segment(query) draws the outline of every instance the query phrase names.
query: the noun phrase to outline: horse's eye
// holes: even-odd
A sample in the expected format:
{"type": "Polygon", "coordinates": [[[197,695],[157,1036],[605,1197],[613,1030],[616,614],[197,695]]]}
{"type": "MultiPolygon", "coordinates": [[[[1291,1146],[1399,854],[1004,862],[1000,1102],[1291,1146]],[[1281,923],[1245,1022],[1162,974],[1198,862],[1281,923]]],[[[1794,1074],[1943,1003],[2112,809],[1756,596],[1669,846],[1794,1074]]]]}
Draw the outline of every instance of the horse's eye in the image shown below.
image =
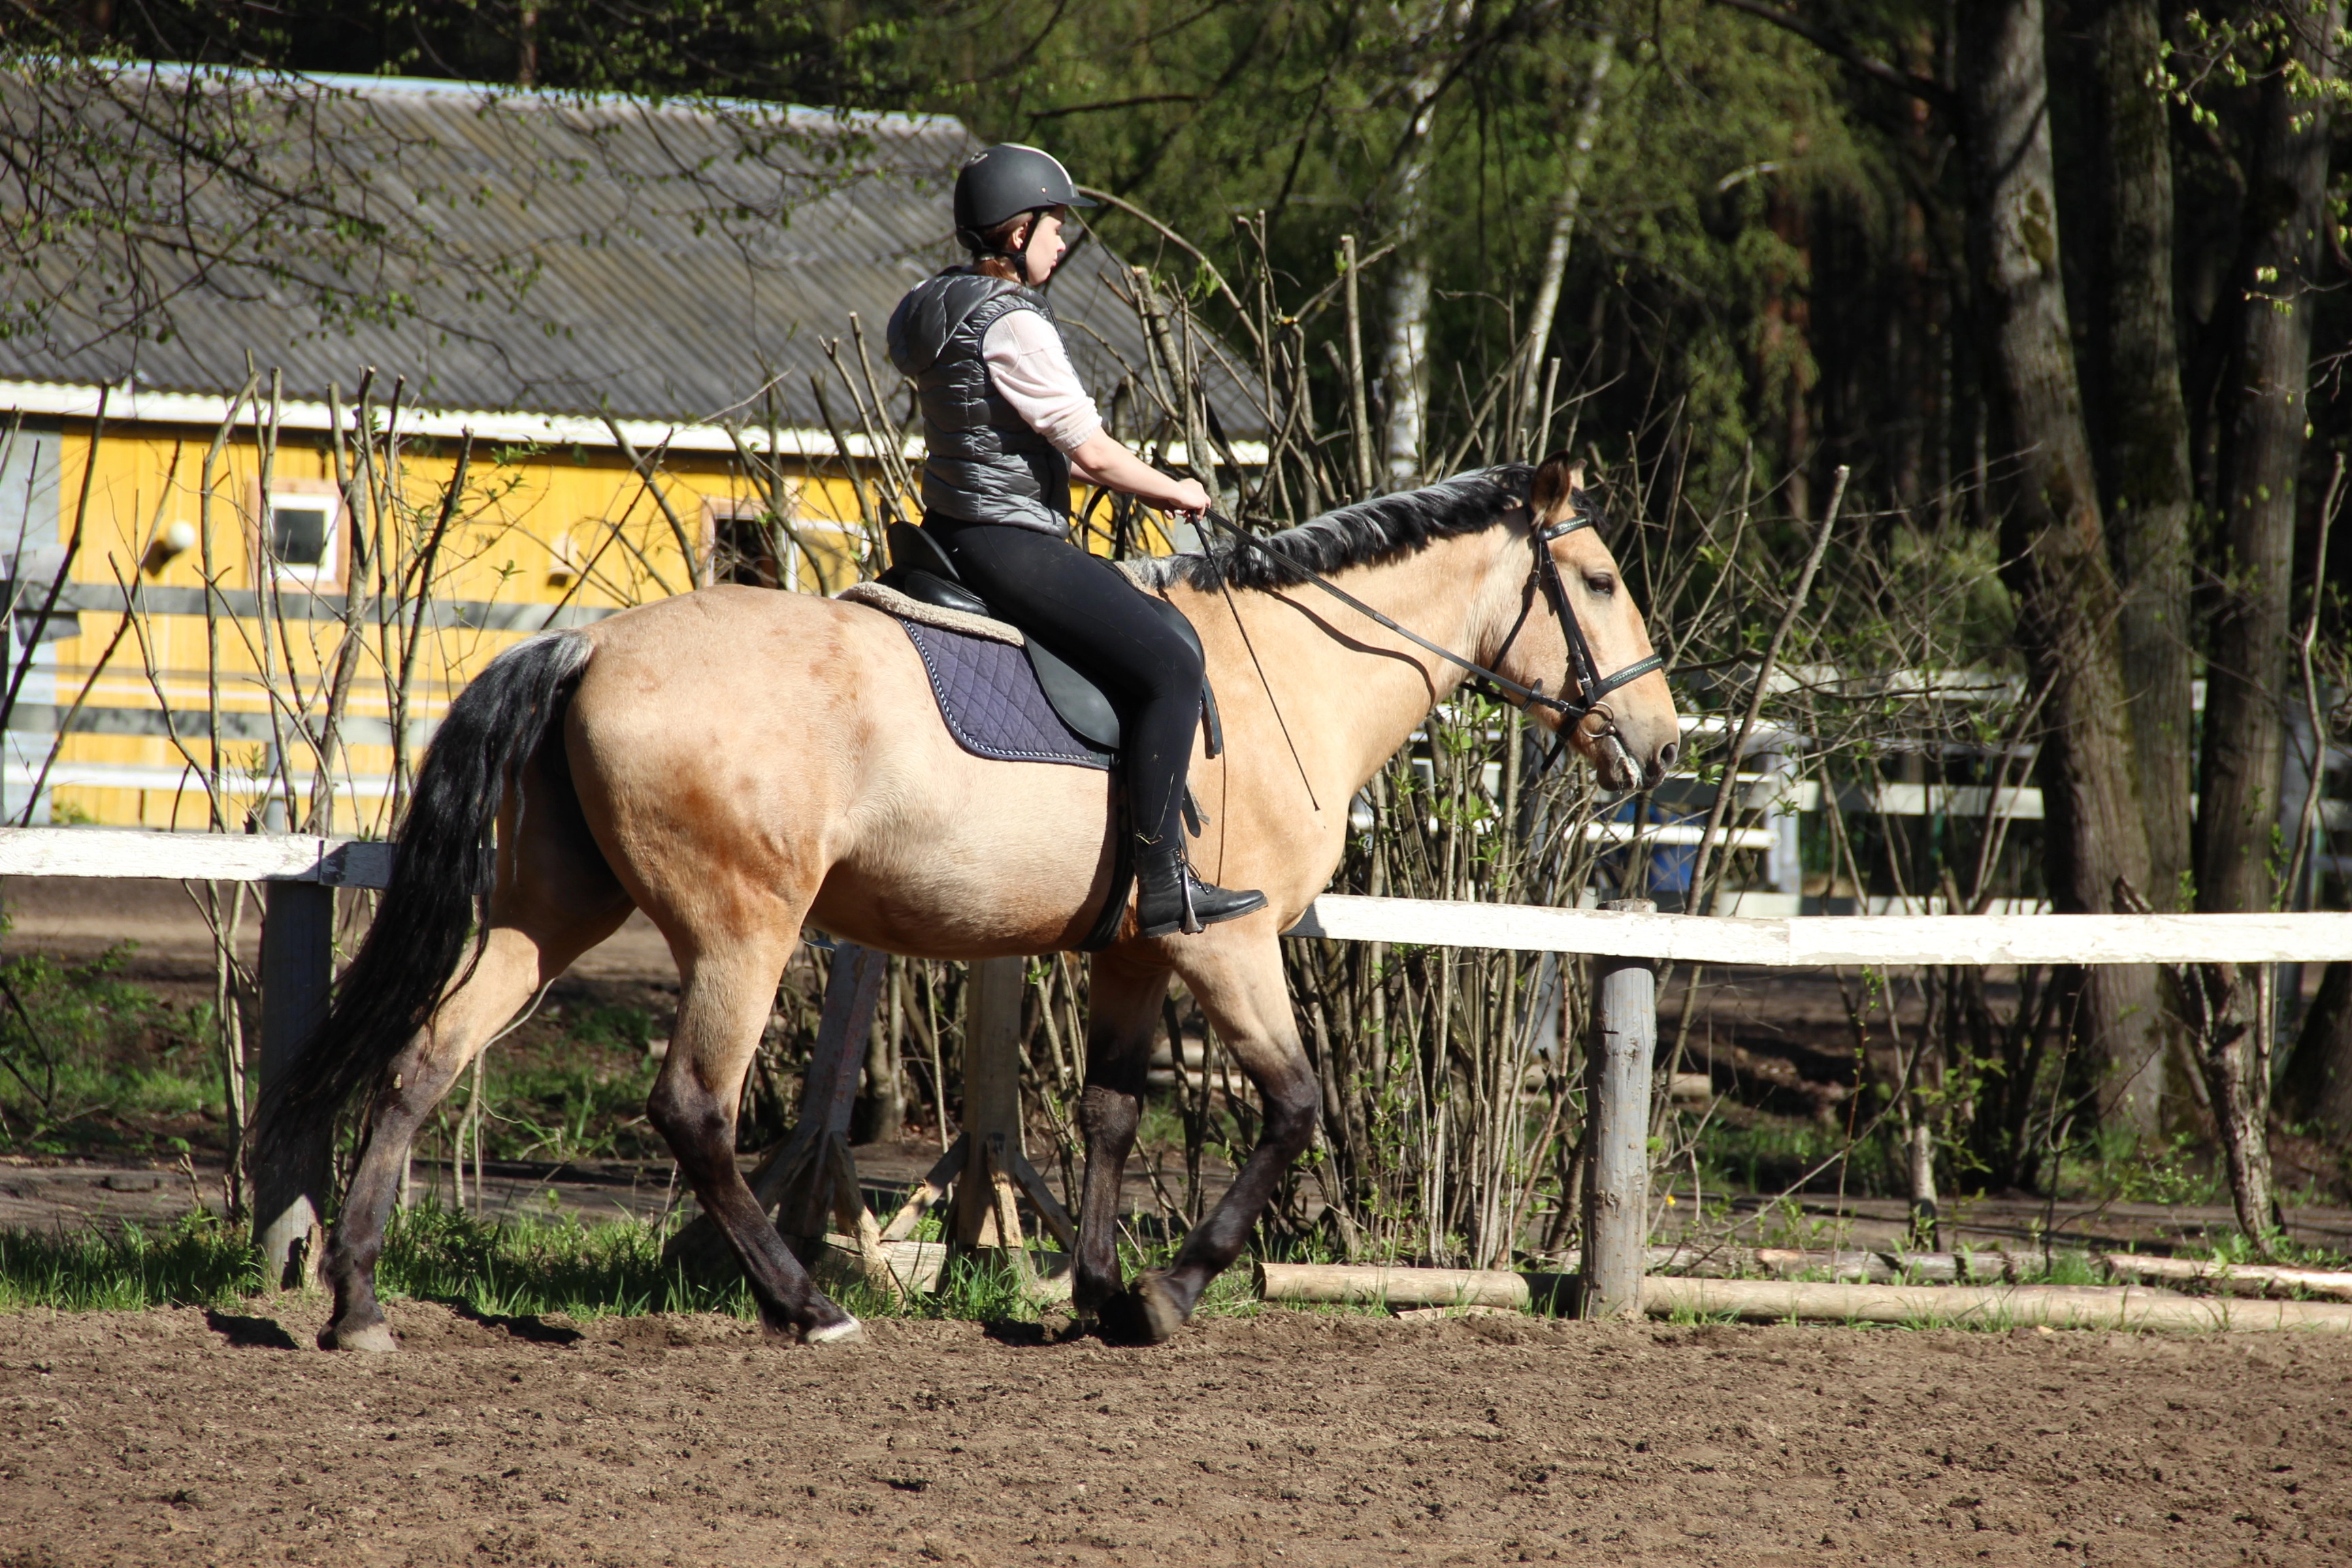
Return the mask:
{"type": "Polygon", "coordinates": [[[1608,596],[1613,594],[1616,586],[1616,580],[1611,574],[1587,574],[1584,580],[1588,590],[1597,596],[1608,596]]]}

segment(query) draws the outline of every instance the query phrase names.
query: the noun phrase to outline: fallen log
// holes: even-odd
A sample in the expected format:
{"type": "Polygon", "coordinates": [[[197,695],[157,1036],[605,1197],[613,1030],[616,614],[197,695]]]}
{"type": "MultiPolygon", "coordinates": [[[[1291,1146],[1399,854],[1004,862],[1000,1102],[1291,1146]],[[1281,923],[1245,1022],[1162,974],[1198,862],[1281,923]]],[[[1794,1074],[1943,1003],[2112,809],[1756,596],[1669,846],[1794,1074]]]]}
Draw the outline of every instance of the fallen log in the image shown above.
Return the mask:
{"type": "Polygon", "coordinates": [[[1643,1281],[1642,1309],[1654,1318],[1684,1312],[1700,1316],[1727,1315],[1752,1321],[1809,1321],[1987,1327],[2038,1326],[2121,1330],[2272,1331],[2294,1329],[2352,1332],[2352,1305],[2187,1297],[2128,1287],[2002,1286],[1911,1286],[1651,1278],[1643,1281]]]}
{"type": "MultiPolygon", "coordinates": [[[[1766,1276],[1786,1279],[1821,1273],[1833,1280],[1878,1283],[1976,1283],[2017,1282],[2037,1279],[2049,1270],[2041,1253],[1989,1251],[1955,1253],[1750,1247],[1725,1243],[1686,1243],[1648,1248],[1646,1269],[1652,1274],[1733,1279],[1766,1276]]],[[[1576,1273],[1581,1259],[1577,1248],[1546,1255],[1564,1273],[1576,1273]]]]}
{"type": "Polygon", "coordinates": [[[1488,1270],[1376,1266],[1259,1263],[1255,1269],[1259,1298],[1271,1302],[1332,1303],[1400,1308],[1486,1306],[1528,1312],[1539,1300],[1550,1300],[1566,1280],[1564,1276],[1488,1270]]]}
{"type": "Polygon", "coordinates": [[[2101,1260],[2112,1275],[2121,1279],[2154,1281],[2170,1285],[2192,1285],[2235,1294],[2286,1297],[2301,1292],[2352,1300],[2352,1272],[2263,1265],[2232,1264],[2209,1259],[2194,1259],[2122,1253],[2103,1254],[2101,1260]]]}
{"type": "MultiPolygon", "coordinates": [[[[2352,1304],[2191,1297],[2140,1288],[2026,1285],[1911,1285],[1709,1279],[1651,1275],[1641,1282],[1641,1308],[1649,1316],[1730,1316],[1751,1321],[1804,1321],[1961,1326],[2245,1331],[2294,1329],[2352,1332],[2352,1304]]],[[[1578,1282],[1573,1275],[1398,1267],[1261,1263],[1255,1269],[1261,1300],[1280,1303],[1333,1303],[1402,1309],[1486,1307],[1519,1311],[1564,1310],[1572,1305],[1578,1282]]]]}

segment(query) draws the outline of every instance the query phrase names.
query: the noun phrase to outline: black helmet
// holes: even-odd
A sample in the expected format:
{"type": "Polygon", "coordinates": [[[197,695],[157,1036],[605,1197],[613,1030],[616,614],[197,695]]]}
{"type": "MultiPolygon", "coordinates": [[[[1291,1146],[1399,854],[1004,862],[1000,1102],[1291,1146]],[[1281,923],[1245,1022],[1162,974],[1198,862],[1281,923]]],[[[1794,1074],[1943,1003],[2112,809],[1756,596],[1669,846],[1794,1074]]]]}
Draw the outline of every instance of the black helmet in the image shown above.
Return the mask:
{"type": "Polygon", "coordinates": [[[1097,205],[1079,195],[1066,169],[1049,153],[1023,144],[1003,143],[982,149],[967,161],[959,174],[954,189],[954,219],[960,242],[975,253],[987,248],[982,236],[1022,214],[1054,206],[1091,206],[1097,205]]]}

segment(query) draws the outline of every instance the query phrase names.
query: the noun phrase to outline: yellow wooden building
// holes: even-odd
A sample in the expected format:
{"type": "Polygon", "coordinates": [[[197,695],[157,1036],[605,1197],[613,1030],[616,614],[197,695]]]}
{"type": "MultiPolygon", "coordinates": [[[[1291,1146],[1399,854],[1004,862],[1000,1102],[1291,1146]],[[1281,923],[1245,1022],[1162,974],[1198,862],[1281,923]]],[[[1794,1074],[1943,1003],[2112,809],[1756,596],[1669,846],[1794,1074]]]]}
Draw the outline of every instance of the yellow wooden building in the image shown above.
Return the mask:
{"type": "MultiPolygon", "coordinates": [[[[248,268],[162,251],[145,261],[172,289],[109,289],[98,276],[50,289],[45,331],[0,340],[0,547],[13,620],[0,818],[163,827],[261,825],[381,835],[447,700],[491,656],[522,637],[720,579],[829,593],[876,569],[868,510],[887,487],[905,391],[883,362],[881,325],[904,289],[951,258],[946,188],[973,141],[953,120],[534,94],[436,82],[152,73],[138,90],[219,100],[292,94],[310,117],[314,145],[360,147],[333,163],[338,181],[441,193],[424,244],[382,246],[380,288],[400,306],[353,311],[334,257],[233,211],[257,255],[248,268]]],[[[1095,246],[1053,290],[1080,368],[1111,408],[1135,390],[1149,358],[1115,263],[1095,246]]]]}

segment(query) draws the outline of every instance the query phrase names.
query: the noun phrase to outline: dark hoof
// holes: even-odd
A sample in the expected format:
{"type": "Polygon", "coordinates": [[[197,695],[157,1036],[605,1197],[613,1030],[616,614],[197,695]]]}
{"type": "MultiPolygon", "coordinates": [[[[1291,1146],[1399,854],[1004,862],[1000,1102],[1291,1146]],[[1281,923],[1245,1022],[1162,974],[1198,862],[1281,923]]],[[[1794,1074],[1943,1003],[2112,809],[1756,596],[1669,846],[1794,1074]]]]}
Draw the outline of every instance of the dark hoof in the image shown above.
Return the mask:
{"type": "Polygon", "coordinates": [[[1159,1273],[1148,1273],[1140,1277],[1131,1289],[1117,1292],[1105,1302],[1097,1320],[1099,1334],[1107,1342],[1131,1345],[1152,1345],[1165,1342],[1181,1327],[1188,1314],[1169,1291],[1159,1273]]]}
{"type": "Polygon", "coordinates": [[[386,1324],[381,1319],[368,1323],[331,1323],[319,1334],[318,1342],[322,1350],[352,1351],[373,1353],[392,1353],[399,1349],[398,1342],[386,1324]]]}

